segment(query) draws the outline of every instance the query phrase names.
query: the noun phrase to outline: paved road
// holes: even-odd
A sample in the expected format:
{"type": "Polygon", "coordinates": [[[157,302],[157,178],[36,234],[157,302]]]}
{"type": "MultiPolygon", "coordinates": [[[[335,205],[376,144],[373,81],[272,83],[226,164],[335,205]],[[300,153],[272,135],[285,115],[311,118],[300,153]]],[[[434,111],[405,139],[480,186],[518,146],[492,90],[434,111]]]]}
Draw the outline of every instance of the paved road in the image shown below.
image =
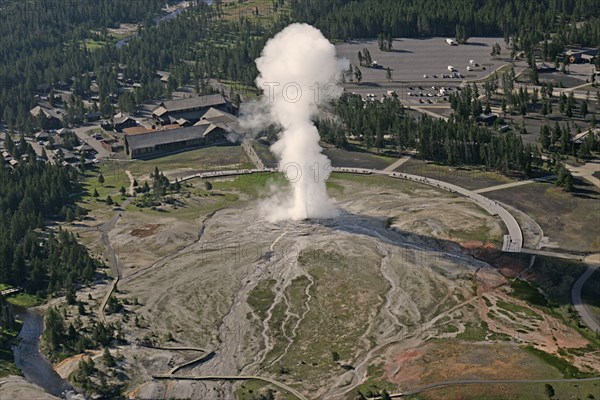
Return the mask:
{"type": "Polygon", "coordinates": [[[534,255],[538,255],[557,258],[564,259],[573,260],[582,262],[585,260],[585,256],[579,254],[573,253],[555,251],[547,250],[534,249],[522,248],[521,252],[534,255]]]}
{"type": "MultiPolygon", "coordinates": [[[[35,152],[37,156],[42,156],[44,147],[34,140],[28,140],[28,143],[31,145],[35,152]]],[[[48,160],[51,164],[55,164],[55,160],[54,159],[51,152],[47,150],[46,153],[48,160]]]]}
{"type": "Polygon", "coordinates": [[[91,146],[97,153],[97,159],[110,157],[111,153],[103,147],[99,141],[91,137],[87,132],[93,129],[101,128],[99,123],[96,124],[91,124],[76,128],[71,130],[79,137],[79,139],[91,146]]]}
{"type": "Polygon", "coordinates": [[[592,161],[588,162],[582,166],[578,167],[573,166],[565,163],[566,168],[571,172],[573,176],[580,177],[587,180],[591,183],[598,188],[600,188],[600,179],[592,175],[595,173],[600,172],[600,159],[593,159],[592,161]]]}
{"type": "Polygon", "coordinates": [[[574,307],[576,309],[584,323],[594,332],[600,333],[600,319],[588,309],[582,300],[581,292],[585,284],[600,265],[596,264],[594,265],[588,265],[586,270],[577,280],[572,286],[571,295],[571,300],[574,307]]]}
{"type": "Polygon", "coordinates": [[[521,186],[537,182],[545,182],[554,179],[555,175],[547,176],[528,180],[515,182],[504,184],[492,186],[485,188],[479,189],[472,191],[475,193],[485,193],[493,191],[506,189],[509,188],[521,186]]]}
{"type": "MultiPolygon", "coordinates": [[[[570,93],[573,93],[574,98],[580,100],[586,100],[588,96],[584,91],[576,91],[572,89],[566,88],[553,88],[553,97],[558,98],[564,93],[566,95],[570,95],[570,93]]],[[[532,93],[536,90],[540,91],[540,87],[538,86],[524,84],[520,84],[516,83],[515,86],[515,91],[521,88],[526,89],[528,93],[532,93]]],[[[497,92],[502,93],[503,92],[501,88],[497,92]]]]}
{"type": "MultiPolygon", "coordinates": [[[[428,109],[423,108],[427,106],[420,106],[412,105],[408,107],[408,108],[430,116],[437,119],[441,119],[445,121],[449,121],[449,118],[440,114],[438,114],[428,109]]],[[[449,109],[449,106],[444,108],[449,109]]],[[[429,108],[433,108],[431,107],[426,107],[429,108]]]]}

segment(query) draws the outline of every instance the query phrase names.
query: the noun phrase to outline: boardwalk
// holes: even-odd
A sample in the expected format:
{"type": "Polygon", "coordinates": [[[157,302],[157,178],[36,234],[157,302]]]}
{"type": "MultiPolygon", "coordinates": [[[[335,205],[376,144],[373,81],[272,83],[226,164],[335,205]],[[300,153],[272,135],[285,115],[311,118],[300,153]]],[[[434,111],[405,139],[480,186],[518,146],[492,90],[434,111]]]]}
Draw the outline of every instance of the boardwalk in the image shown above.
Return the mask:
{"type": "MultiPolygon", "coordinates": [[[[456,185],[441,181],[416,175],[409,174],[398,172],[359,168],[332,168],[333,172],[344,173],[385,175],[393,178],[404,179],[424,184],[464,196],[484,209],[492,215],[496,215],[501,218],[508,230],[508,235],[504,236],[502,251],[509,252],[520,252],[523,245],[523,236],[519,225],[515,218],[499,203],[474,192],[456,185]]],[[[198,178],[202,179],[209,178],[241,175],[267,172],[274,173],[276,169],[250,169],[248,170],[216,171],[200,173],[182,177],[179,181],[185,181],[198,178]]]]}

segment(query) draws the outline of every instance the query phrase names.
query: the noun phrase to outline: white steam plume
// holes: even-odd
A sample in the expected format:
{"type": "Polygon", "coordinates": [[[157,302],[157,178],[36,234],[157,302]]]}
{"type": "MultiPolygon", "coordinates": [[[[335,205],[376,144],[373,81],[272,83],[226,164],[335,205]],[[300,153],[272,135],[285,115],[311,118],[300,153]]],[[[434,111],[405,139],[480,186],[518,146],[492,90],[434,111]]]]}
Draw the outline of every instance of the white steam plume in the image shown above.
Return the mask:
{"type": "Polygon", "coordinates": [[[327,195],[325,182],[330,172],[330,161],[322,152],[319,142],[319,134],[312,120],[318,114],[320,106],[340,96],[342,91],[336,84],[349,66],[348,60],[336,58],[336,49],[322,34],[318,29],[306,24],[292,24],[268,41],[256,63],[259,73],[256,84],[265,91],[261,103],[250,107],[254,113],[248,124],[265,125],[265,120],[281,127],[279,139],[270,149],[279,157],[279,169],[284,172],[291,185],[292,192],[284,195],[280,194],[266,202],[263,208],[269,221],[275,221],[288,219],[299,220],[309,218],[329,218],[337,216],[337,209],[327,195]],[[256,110],[264,110],[257,114],[256,110]]]}

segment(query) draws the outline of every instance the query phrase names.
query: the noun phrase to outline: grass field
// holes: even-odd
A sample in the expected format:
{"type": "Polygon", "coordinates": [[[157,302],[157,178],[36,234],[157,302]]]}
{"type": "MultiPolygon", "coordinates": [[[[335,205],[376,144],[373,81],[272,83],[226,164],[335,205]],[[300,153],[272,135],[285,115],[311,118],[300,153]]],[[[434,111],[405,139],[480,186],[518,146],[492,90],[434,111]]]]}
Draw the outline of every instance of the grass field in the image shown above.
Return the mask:
{"type": "Polygon", "coordinates": [[[102,41],[100,41],[92,39],[85,39],[82,44],[83,46],[87,48],[87,50],[92,51],[99,49],[107,45],[109,43],[102,41]]]}
{"type": "Polygon", "coordinates": [[[366,396],[371,397],[371,395],[376,395],[384,390],[388,391],[388,393],[393,393],[396,386],[393,384],[385,380],[383,366],[382,364],[373,364],[368,367],[367,372],[368,377],[366,381],[360,385],[352,392],[354,396],[358,396],[359,392],[366,396]]]}
{"type": "Polygon", "coordinates": [[[582,290],[582,298],[585,304],[600,318],[600,270],[596,270],[589,279],[586,283],[582,290]]]}
{"type": "Polygon", "coordinates": [[[259,317],[263,320],[266,318],[267,311],[271,306],[275,297],[275,294],[272,289],[276,282],[277,281],[271,279],[261,281],[249,294],[248,297],[248,303],[254,310],[259,317]]]}
{"type": "Polygon", "coordinates": [[[43,303],[43,299],[37,296],[29,294],[23,293],[19,293],[16,295],[12,296],[7,299],[8,302],[16,306],[26,307],[30,307],[37,306],[43,303]]]}
{"type": "Polygon", "coordinates": [[[433,187],[405,180],[402,180],[379,175],[365,175],[357,174],[337,173],[333,172],[327,184],[333,190],[344,190],[344,182],[356,182],[373,188],[373,190],[394,189],[399,190],[409,195],[413,195],[420,190],[428,190],[435,191],[437,197],[449,198],[458,197],[446,191],[433,188],[433,187]]]}
{"type": "MultiPolygon", "coordinates": [[[[544,383],[533,383],[529,384],[500,384],[470,385],[454,386],[445,388],[430,390],[417,395],[406,397],[406,399],[417,400],[511,400],[533,400],[548,399],[544,383]]],[[[600,382],[586,382],[564,383],[560,382],[551,384],[556,395],[551,399],[600,399],[600,382]]]]}
{"type": "Polygon", "coordinates": [[[87,171],[83,181],[83,185],[84,193],[80,200],[84,208],[97,209],[106,205],[98,200],[105,200],[109,194],[116,202],[120,199],[120,195],[119,191],[121,187],[128,189],[130,185],[130,180],[126,173],[126,164],[118,163],[111,163],[107,162],[100,165],[97,171],[87,171]],[[94,189],[100,194],[97,199],[93,197],[94,189]],[[98,181],[101,174],[104,178],[104,183],[102,184],[98,181]]]}
{"type": "Polygon", "coordinates": [[[333,360],[332,352],[337,352],[340,357],[339,363],[351,364],[354,360],[355,354],[365,345],[363,336],[368,327],[369,317],[365,310],[376,310],[381,300],[379,294],[386,290],[387,284],[383,278],[374,272],[378,262],[378,256],[366,247],[363,256],[348,255],[318,250],[303,251],[299,258],[300,264],[306,266],[315,283],[310,292],[313,300],[309,304],[310,309],[298,329],[296,338],[286,354],[274,369],[283,366],[288,370],[289,377],[295,382],[302,382],[305,389],[315,390],[321,389],[320,379],[340,372],[341,366],[333,360]]]}
{"type": "MultiPolygon", "coordinates": [[[[539,357],[523,347],[512,342],[504,341],[494,343],[448,340],[434,340],[417,349],[411,350],[414,356],[407,360],[402,357],[406,352],[395,355],[400,361],[390,360],[386,362],[387,377],[398,379],[399,386],[404,389],[415,389],[431,383],[447,381],[467,380],[528,379],[563,379],[563,373],[554,365],[554,361],[539,357]],[[390,372],[398,371],[401,366],[400,372],[390,377],[390,372]]],[[[428,390],[410,398],[415,399],[463,399],[468,400],[481,399],[519,399],[523,398],[540,399],[545,397],[522,397],[523,393],[520,388],[527,388],[527,385],[458,385],[432,390],[428,390]]]]}
{"type": "Polygon", "coordinates": [[[324,149],[323,152],[331,161],[332,167],[348,167],[374,169],[384,169],[398,159],[385,156],[383,155],[378,155],[363,151],[351,151],[343,149],[338,149],[330,147],[324,149]]]}
{"type": "Polygon", "coordinates": [[[149,160],[136,160],[130,163],[127,167],[135,177],[143,180],[147,179],[149,174],[157,167],[169,177],[175,177],[194,173],[195,172],[208,171],[222,169],[231,169],[254,168],[241,147],[236,145],[229,145],[225,146],[214,146],[196,149],[149,160]]]}
{"type": "Polygon", "coordinates": [[[532,217],[542,228],[546,236],[561,249],[572,251],[589,252],[600,252],[600,226],[597,219],[590,216],[600,215],[600,193],[590,186],[585,189],[588,193],[568,193],[549,183],[536,183],[524,186],[490,192],[485,195],[489,198],[503,202],[516,208],[532,217]]]}
{"type": "Polygon", "coordinates": [[[450,183],[463,187],[470,190],[474,190],[507,183],[513,182],[516,180],[495,172],[482,170],[473,168],[459,168],[425,162],[421,160],[411,159],[395,170],[398,172],[420,175],[450,183]]]}
{"type": "Polygon", "coordinates": [[[249,381],[244,381],[235,393],[237,400],[253,400],[268,399],[268,397],[259,397],[268,395],[270,389],[277,400],[298,400],[295,396],[265,383],[265,382],[254,380],[247,380],[249,381]]]}
{"type": "Polygon", "coordinates": [[[275,15],[290,11],[288,3],[279,8],[277,12],[273,9],[273,0],[248,0],[241,2],[239,1],[225,0],[222,7],[223,13],[223,18],[229,20],[234,20],[243,17],[249,18],[267,24],[272,22],[275,15]],[[255,13],[258,9],[258,15],[255,13]]]}
{"type": "Polygon", "coordinates": [[[271,167],[275,168],[277,165],[277,160],[274,154],[270,151],[269,147],[266,143],[259,141],[255,141],[253,144],[253,148],[259,157],[267,167],[271,167]]]}
{"type": "MultiPolygon", "coordinates": [[[[225,179],[211,180],[212,183],[215,190],[223,192],[240,192],[251,197],[253,199],[266,197],[270,194],[269,187],[273,185],[279,186],[282,185],[287,185],[287,182],[282,174],[278,173],[255,173],[257,174],[242,175],[229,179],[225,179]]],[[[198,182],[198,180],[194,180],[193,182],[198,182]]]]}

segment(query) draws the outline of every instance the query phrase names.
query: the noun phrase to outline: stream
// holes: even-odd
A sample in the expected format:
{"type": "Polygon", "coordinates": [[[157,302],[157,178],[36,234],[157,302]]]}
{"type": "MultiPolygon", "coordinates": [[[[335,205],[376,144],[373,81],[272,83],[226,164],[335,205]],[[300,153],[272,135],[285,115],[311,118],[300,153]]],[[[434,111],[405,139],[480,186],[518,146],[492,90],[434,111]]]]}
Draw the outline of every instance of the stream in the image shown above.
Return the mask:
{"type": "Polygon", "coordinates": [[[15,364],[23,373],[27,380],[41,387],[50,394],[60,398],[68,398],[75,393],[74,389],[69,382],[61,378],[54,370],[48,359],[39,352],[40,338],[43,332],[43,315],[33,310],[22,308],[15,308],[16,317],[24,323],[18,337],[19,341],[18,345],[13,347],[15,364]]]}

